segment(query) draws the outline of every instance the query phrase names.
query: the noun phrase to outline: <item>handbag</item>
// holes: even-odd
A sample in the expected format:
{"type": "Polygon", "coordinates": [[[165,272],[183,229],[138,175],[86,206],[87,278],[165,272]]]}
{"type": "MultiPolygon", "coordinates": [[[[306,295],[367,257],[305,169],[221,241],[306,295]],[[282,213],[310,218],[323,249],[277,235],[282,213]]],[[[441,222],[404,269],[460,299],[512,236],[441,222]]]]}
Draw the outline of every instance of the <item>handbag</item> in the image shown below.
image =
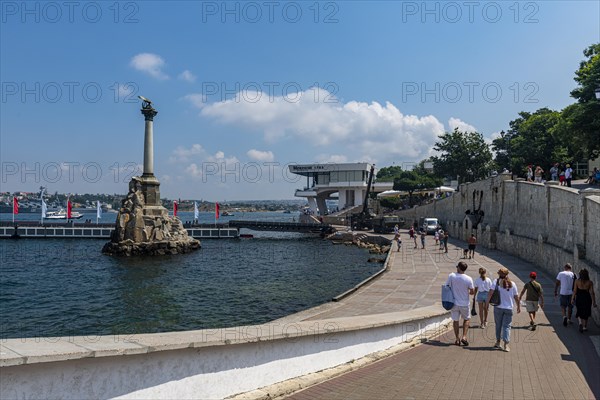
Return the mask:
{"type": "Polygon", "coordinates": [[[471,314],[472,316],[476,316],[477,314],[475,304],[475,302],[474,302],[471,309],[471,314]]]}
{"type": "Polygon", "coordinates": [[[496,288],[494,290],[490,299],[489,304],[494,305],[492,306],[497,306],[499,305],[501,301],[500,298],[499,283],[499,279],[498,279],[496,284],[496,288]]]}
{"type": "Polygon", "coordinates": [[[451,310],[454,306],[455,299],[450,286],[446,285],[442,285],[442,290],[441,294],[442,298],[442,304],[443,308],[447,310],[451,310]]]}

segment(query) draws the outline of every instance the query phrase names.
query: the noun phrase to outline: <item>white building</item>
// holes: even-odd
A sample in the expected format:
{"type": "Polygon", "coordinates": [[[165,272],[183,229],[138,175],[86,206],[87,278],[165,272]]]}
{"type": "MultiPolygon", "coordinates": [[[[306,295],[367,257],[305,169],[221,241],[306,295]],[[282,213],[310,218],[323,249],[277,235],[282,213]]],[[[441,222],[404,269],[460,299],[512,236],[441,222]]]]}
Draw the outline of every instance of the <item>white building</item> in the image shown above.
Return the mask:
{"type": "MultiPolygon", "coordinates": [[[[349,163],[337,164],[313,164],[289,165],[289,172],[306,177],[306,187],[296,190],[295,197],[306,197],[310,208],[313,213],[323,215],[327,214],[326,199],[336,199],[336,193],[340,210],[362,205],[365,198],[369,175],[372,165],[368,163],[349,163]]],[[[393,185],[390,181],[383,184],[373,185],[372,190],[378,192],[391,189],[393,185]]]]}

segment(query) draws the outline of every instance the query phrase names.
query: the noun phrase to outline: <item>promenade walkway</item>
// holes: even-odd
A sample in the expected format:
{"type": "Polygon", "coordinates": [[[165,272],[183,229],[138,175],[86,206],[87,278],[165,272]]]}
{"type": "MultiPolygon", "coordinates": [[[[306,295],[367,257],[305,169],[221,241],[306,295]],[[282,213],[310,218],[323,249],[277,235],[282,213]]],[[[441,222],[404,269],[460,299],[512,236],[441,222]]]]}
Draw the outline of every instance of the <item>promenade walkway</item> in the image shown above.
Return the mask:
{"type": "MultiPolygon", "coordinates": [[[[508,268],[520,292],[531,270],[538,271],[538,280],[544,288],[546,307],[537,317],[538,327],[536,331],[530,331],[526,310],[514,316],[511,338],[511,353],[493,349],[495,339],[493,315],[489,316],[490,327],[483,329],[479,328],[479,316],[473,317],[469,334],[469,346],[455,346],[452,330],[423,344],[298,392],[285,398],[300,400],[317,399],[479,399],[600,399],[600,330],[592,321],[586,334],[579,333],[575,324],[564,327],[559,306],[553,297],[554,277],[540,271],[528,263],[503,253],[479,248],[474,259],[465,260],[469,266],[467,273],[475,279],[479,266],[487,268],[490,277],[494,278],[501,265],[508,268]]],[[[348,298],[287,317],[283,320],[309,320],[393,312],[440,303],[440,286],[461,259],[465,243],[450,239],[448,254],[439,251],[432,236],[427,236],[426,249],[415,248],[404,231],[402,252],[392,251],[389,271],[348,298]]]]}

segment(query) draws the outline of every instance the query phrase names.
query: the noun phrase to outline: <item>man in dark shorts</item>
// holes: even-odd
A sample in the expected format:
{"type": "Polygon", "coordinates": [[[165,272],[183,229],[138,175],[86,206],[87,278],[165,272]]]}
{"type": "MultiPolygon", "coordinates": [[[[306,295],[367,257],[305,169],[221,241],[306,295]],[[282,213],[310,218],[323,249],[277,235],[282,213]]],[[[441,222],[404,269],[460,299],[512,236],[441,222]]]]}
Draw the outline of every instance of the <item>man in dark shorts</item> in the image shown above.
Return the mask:
{"type": "Polygon", "coordinates": [[[473,233],[468,240],[469,259],[472,258],[474,258],[474,254],[477,242],[476,236],[473,233]]]}
{"type": "Polygon", "coordinates": [[[559,273],[556,278],[554,296],[556,297],[560,294],[559,298],[563,319],[563,325],[566,326],[572,323],[571,319],[572,315],[573,307],[571,300],[573,292],[574,280],[576,279],[574,273],[573,274],[571,264],[567,263],[564,267],[564,270],[559,273]]]}

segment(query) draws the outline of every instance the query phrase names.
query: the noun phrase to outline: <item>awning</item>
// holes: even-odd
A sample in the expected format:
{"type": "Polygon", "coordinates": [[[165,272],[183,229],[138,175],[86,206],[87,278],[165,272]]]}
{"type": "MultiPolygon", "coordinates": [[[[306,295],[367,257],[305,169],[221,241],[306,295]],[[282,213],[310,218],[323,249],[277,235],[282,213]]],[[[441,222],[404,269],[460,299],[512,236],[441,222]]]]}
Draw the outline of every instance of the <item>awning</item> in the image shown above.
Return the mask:
{"type": "Polygon", "coordinates": [[[405,195],[409,193],[402,191],[391,190],[387,190],[389,191],[380,192],[382,193],[377,194],[377,198],[392,197],[397,197],[401,195],[405,195]]]}

